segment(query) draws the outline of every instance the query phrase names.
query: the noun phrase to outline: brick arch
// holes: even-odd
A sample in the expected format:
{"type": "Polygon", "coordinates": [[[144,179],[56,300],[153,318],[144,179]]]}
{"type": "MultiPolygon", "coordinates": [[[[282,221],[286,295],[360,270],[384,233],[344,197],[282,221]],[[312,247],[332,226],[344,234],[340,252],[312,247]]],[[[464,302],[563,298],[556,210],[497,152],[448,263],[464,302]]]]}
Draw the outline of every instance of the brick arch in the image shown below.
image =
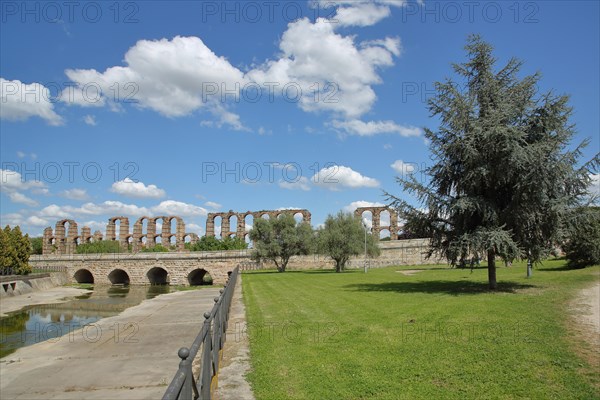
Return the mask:
{"type": "Polygon", "coordinates": [[[117,216],[108,219],[108,223],[106,229],[106,240],[118,240],[119,244],[122,249],[127,249],[128,247],[130,234],[129,229],[129,218],[122,216],[117,216]],[[116,237],[116,221],[119,221],[120,224],[119,229],[119,238],[116,237]]]}
{"type": "Polygon", "coordinates": [[[381,231],[385,229],[390,231],[390,240],[398,240],[398,215],[396,211],[392,208],[385,206],[381,207],[358,207],[355,211],[355,216],[361,218],[364,212],[372,212],[372,232],[373,236],[379,240],[381,231]],[[389,225],[381,225],[381,212],[389,212],[390,217],[390,221],[389,225]]]}

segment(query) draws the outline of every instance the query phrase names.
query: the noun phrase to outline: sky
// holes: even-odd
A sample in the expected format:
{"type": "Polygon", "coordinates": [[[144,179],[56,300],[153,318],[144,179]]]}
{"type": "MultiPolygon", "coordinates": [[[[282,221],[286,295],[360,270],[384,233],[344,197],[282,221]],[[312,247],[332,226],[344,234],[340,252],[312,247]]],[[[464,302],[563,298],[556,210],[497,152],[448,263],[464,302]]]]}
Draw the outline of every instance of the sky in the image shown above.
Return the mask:
{"type": "Polygon", "coordinates": [[[20,225],[25,232],[35,236],[65,217],[104,232],[108,217],[124,215],[132,222],[142,215],[178,215],[184,218],[188,232],[204,235],[207,212],[301,208],[310,210],[314,227],[323,223],[328,214],[386,202],[384,190],[411,201],[394,179],[411,173],[424,180],[422,172],[432,161],[423,128],[436,129],[438,123],[426,107],[436,81],[454,77],[452,64],[466,61],[464,48],[468,34],[479,34],[494,47],[499,68],[513,56],[524,61],[521,77],[540,71],[539,91],[569,94],[577,133],[574,144],[586,138],[591,140],[582,159],[589,159],[600,150],[600,10],[598,1],[474,2],[393,0],[357,1],[123,1],[124,2],[0,1],[0,159],[1,165],[0,224],[20,225]]]}

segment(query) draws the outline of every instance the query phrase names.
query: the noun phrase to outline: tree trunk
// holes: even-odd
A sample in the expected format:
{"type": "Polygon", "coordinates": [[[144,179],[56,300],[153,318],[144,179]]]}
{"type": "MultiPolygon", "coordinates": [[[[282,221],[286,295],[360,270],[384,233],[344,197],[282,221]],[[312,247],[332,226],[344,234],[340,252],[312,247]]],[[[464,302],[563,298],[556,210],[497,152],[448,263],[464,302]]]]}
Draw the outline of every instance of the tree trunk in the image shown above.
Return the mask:
{"type": "Polygon", "coordinates": [[[335,271],[338,273],[342,271],[341,266],[342,265],[340,260],[336,260],[336,264],[335,271]]]}
{"type": "Polygon", "coordinates": [[[488,275],[489,289],[493,290],[497,289],[496,273],[495,258],[495,252],[492,250],[488,250],[488,275]]]}

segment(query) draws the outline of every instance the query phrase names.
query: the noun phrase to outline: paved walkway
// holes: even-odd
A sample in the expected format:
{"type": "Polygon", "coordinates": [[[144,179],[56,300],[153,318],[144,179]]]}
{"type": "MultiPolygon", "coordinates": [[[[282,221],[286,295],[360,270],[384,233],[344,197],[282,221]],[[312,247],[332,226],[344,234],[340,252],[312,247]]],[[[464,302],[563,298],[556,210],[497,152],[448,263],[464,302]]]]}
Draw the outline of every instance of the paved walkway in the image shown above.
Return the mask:
{"type": "Polygon", "coordinates": [[[205,289],[173,293],[159,296],[126,310],[118,316],[101,319],[86,330],[78,330],[62,337],[52,344],[48,341],[20,349],[0,361],[0,396],[3,400],[16,399],[160,399],[178,368],[179,360],[176,353],[181,346],[190,346],[200,329],[204,312],[210,310],[214,304],[213,298],[218,295],[219,288],[205,288],[205,289]]]}
{"type": "Polygon", "coordinates": [[[250,369],[250,359],[248,339],[246,333],[246,317],[242,294],[243,289],[242,280],[242,273],[238,277],[238,282],[234,292],[229,320],[226,340],[223,351],[223,360],[221,361],[219,374],[218,389],[213,393],[213,397],[218,400],[253,400],[255,399],[250,386],[244,377],[250,369]]]}

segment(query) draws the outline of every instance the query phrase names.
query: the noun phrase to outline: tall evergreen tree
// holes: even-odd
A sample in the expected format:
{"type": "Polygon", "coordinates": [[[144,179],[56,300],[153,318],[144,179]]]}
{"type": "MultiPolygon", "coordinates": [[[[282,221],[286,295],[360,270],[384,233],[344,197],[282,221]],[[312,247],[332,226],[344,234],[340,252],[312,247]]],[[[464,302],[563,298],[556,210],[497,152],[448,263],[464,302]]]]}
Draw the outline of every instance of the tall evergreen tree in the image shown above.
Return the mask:
{"type": "Polygon", "coordinates": [[[550,93],[538,95],[535,88],[540,78],[538,73],[519,79],[517,75],[522,65],[521,61],[512,58],[501,70],[495,70],[496,60],[492,54],[493,47],[475,35],[469,37],[466,47],[467,63],[452,65],[461,81],[449,79],[436,83],[436,94],[429,102],[429,111],[440,119],[438,131],[425,129],[425,136],[430,142],[433,164],[426,171],[430,179],[427,183],[418,182],[414,177],[396,178],[403,188],[416,196],[423,207],[418,208],[390,194],[389,198],[401,214],[426,230],[431,238],[429,255],[439,254],[454,264],[474,255],[487,257],[489,288],[497,288],[495,263],[497,256],[509,262],[516,258],[526,258],[532,263],[539,262],[561,238],[569,212],[587,193],[591,172],[597,169],[600,162],[599,156],[578,167],[587,140],[570,150],[569,146],[575,132],[574,127],[569,121],[571,114],[567,96],[550,93]]]}

